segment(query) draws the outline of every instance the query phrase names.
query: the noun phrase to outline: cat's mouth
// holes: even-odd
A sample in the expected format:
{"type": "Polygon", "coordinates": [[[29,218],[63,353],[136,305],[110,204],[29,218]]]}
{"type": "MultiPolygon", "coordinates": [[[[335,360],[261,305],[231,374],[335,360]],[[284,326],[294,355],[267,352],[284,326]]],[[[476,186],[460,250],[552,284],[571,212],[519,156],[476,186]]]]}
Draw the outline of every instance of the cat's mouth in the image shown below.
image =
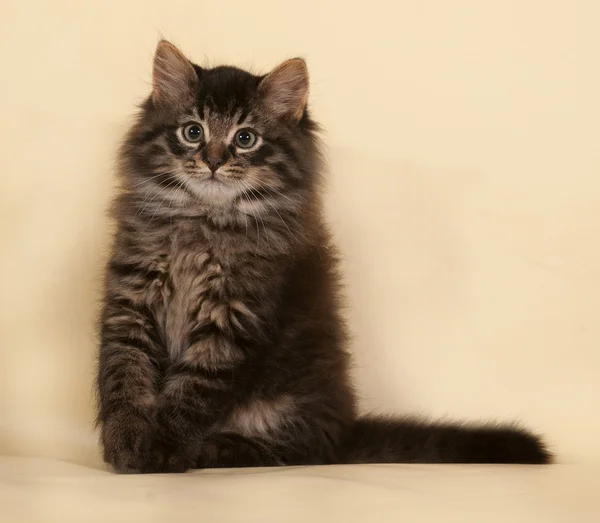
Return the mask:
{"type": "Polygon", "coordinates": [[[188,177],[195,181],[198,181],[204,183],[211,183],[225,185],[231,180],[231,176],[218,171],[213,172],[208,170],[206,171],[195,171],[188,174],[188,177]]]}

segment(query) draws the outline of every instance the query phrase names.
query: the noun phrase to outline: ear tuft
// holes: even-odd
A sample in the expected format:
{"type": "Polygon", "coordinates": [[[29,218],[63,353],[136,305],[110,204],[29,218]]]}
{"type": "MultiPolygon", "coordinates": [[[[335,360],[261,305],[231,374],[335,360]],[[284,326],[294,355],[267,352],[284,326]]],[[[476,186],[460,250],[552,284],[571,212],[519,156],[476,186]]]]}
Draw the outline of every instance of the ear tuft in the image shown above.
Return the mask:
{"type": "Polygon", "coordinates": [[[284,62],[277,67],[262,80],[260,86],[264,101],[268,108],[275,116],[292,121],[299,121],[304,113],[307,103],[309,86],[308,73],[306,62],[300,58],[293,58],[284,62]]]}
{"type": "Polygon", "coordinates": [[[160,106],[171,106],[180,107],[189,103],[193,100],[198,78],[194,67],[178,48],[166,40],[160,40],[155,53],[153,69],[153,101],[160,106]]]}

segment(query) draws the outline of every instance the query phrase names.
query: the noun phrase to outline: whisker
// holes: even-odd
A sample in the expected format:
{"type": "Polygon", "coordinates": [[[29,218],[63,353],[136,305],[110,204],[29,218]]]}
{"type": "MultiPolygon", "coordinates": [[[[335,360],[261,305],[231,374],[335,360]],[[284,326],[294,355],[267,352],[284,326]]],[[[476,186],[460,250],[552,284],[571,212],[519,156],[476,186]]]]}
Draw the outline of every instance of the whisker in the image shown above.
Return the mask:
{"type": "MultiPolygon", "coordinates": [[[[178,207],[183,207],[184,199],[185,193],[186,195],[185,186],[185,181],[181,180],[179,184],[177,186],[175,190],[180,192],[180,196],[178,205],[180,206],[178,207]]],[[[173,210],[173,206],[175,202],[174,198],[169,205],[170,210],[173,210]]],[[[171,228],[173,228],[172,224],[173,222],[173,213],[171,213],[170,216],[171,228]]]]}
{"type": "MultiPolygon", "coordinates": [[[[167,193],[161,201],[157,206],[155,210],[147,224],[144,230],[148,227],[165,201],[174,191],[172,188],[171,190],[167,192],[167,193]]],[[[176,187],[179,182],[179,180],[175,179],[165,187],[165,190],[175,185],[176,187]]],[[[147,208],[147,205],[152,202],[149,202],[146,206],[147,208]]],[[[154,197],[153,200],[155,199],[154,197]]]]}
{"type": "MultiPolygon", "coordinates": [[[[260,214],[256,215],[253,212],[251,215],[254,219],[256,223],[257,229],[258,238],[257,243],[258,248],[258,241],[260,237],[260,227],[257,219],[260,219],[263,229],[265,238],[270,249],[270,245],[266,226],[264,220],[260,214]]],[[[241,184],[246,190],[243,190],[242,194],[246,201],[252,206],[253,202],[249,199],[247,191],[251,190],[251,188],[244,180],[238,180],[241,184]]],[[[258,201],[253,203],[259,203],[258,201]]]]}
{"type": "Polygon", "coordinates": [[[143,179],[137,183],[133,185],[129,186],[132,188],[136,188],[149,182],[159,177],[166,175],[179,173],[181,171],[178,169],[172,169],[168,170],[162,171],[149,177],[143,179]]]}
{"type": "MultiPolygon", "coordinates": [[[[136,213],[134,217],[142,214],[150,203],[159,195],[159,193],[155,193],[150,200],[147,200],[146,197],[142,200],[143,207],[139,209],[136,213]]],[[[164,173],[167,174],[174,174],[180,172],[177,170],[171,170],[164,173]]],[[[153,194],[152,188],[149,188],[145,193],[149,196],[153,194]]],[[[168,184],[165,188],[167,188],[172,185],[173,181],[177,181],[176,177],[172,182],[168,184]]]]}
{"type": "MultiPolygon", "coordinates": [[[[273,202],[272,202],[267,198],[263,199],[271,206],[282,222],[287,229],[291,236],[298,242],[298,238],[293,234],[288,225],[277,209],[273,202]]],[[[257,185],[261,188],[273,191],[273,192],[287,198],[287,196],[283,194],[276,189],[270,188],[261,182],[256,180],[257,185]]],[[[292,222],[300,229],[304,230],[304,227],[300,224],[298,220],[292,218],[292,222]]]]}
{"type": "MultiPolygon", "coordinates": [[[[257,241],[256,247],[258,248],[260,241],[260,227],[257,216],[253,213],[249,214],[254,220],[256,225],[257,241]]],[[[248,196],[247,192],[245,190],[242,192],[242,196],[250,206],[252,206],[252,202],[248,196]]]]}
{"type": "Polygon", "coordinates": [[[271,207],[277,215],[282,223],[286,228],[292,238],[297,242],[299,242],[298,238],[294,235],[286,222],[273,203],[267,198],[264,201],[271,206],[271,207]]]}

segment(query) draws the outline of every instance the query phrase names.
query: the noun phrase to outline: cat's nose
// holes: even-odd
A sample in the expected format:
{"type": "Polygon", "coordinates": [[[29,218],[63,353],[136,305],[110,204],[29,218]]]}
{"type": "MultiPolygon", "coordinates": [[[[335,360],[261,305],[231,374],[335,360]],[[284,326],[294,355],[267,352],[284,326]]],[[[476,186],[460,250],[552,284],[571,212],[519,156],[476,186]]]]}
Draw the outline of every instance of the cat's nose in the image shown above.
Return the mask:
{"type": "Polygon", "coordinates": [[[222,156],[209,156],[206,161],[207,164],[213,174],[224,162],[224,160],[222,156]]]}
{"type": "Polygon", "coordinates": [[[208,166],[212,173],[214,173],[228,160],[229,156],[229,152],[227,148],[224,144],[214,143],[208,143],[203,153],[202,158],[205,164],[208,166]]]}

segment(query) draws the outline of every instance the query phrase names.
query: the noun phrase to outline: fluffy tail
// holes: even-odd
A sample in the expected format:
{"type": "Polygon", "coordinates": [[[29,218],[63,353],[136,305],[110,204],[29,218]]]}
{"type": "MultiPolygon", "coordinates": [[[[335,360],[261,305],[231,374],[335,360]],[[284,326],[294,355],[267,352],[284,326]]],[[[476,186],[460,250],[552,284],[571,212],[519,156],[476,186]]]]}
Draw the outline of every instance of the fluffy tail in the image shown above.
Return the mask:
{"type": "Polygon", "coordinates": [[[552,456],[539,436],[513,425],[492,425],[471,426],[456,423],[450,424],[431,424],[417,420],[367,417],[357,420],[342,448],[341,462],[346,463],[501,463],[526,464],[546,464],[552,462],[552,456]]]}

